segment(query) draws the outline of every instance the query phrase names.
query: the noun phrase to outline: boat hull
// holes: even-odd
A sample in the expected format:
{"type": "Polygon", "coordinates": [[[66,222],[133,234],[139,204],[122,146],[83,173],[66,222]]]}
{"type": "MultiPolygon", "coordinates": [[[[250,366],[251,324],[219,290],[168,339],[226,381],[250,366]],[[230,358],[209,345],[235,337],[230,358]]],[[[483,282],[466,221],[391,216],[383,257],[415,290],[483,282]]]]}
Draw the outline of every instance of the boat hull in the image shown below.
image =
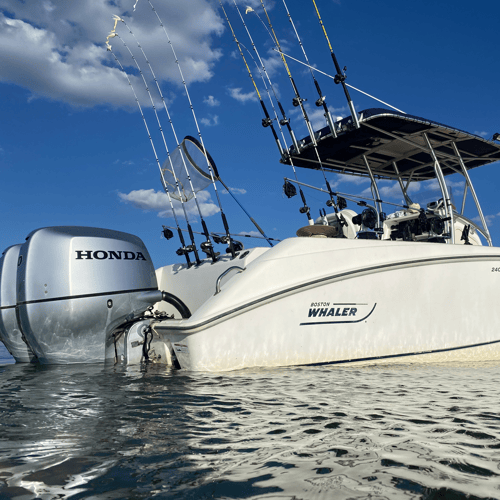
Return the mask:
{"type": "Polygon", "coordinates": [[[342,363],[414,361],[489,360],[500,359],[500,314],[497,303],[500,288],[499,249],[491,248],[423,243],[368,242],[337,240],[315,242],[298,238],[285,241],[248,267],[247,271],[234,277],[219,296],[214,296],[188,320],[163,323],[155,327],[158,334],[172,344],[181,367],[194,370],[221,371],[261,366],[279,366],[342,363]]]}

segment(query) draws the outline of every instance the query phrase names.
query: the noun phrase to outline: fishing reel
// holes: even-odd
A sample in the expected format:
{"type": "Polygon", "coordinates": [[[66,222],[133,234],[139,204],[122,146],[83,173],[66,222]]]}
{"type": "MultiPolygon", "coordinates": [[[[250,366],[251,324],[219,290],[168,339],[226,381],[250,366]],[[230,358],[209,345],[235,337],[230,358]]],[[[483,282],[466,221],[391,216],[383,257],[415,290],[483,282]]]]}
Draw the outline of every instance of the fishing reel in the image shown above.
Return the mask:
{"type": "Polygon", "coordinates": [[[392,226],[391,237],[392,240],[401,239],[404,241],[410,241],[421,240],[426,237],[428,241],[435,241],[435,237],[438,236],[446,237],[444,234],[445,227],[443,218],[437,215],[432,217],[428,217],[429,214],[425,212],[422,208],[417,218],[399,222],[399,223],[392,226]]]}
{"type": "Polygon", "coordinates": [[[230,245],[226,248],[226,253],[230,253],[231,251],[231,247],[230,242],[232,242],[232,245],[234,252],[239,252],[243,250],[244,246],[242,242],[233,239],[226,235],[222,236],[217,235],[213,232],[211,235],[215,243],[219,244],[222,243],[230,245]]]}
{"type": "Polygon", "coordinates": [[[286,179],[285,182],[283,186],[283,191],[284,193],[289,199],[297,195],[297,191],[294,185],[288,181],[286,179]]]}
{"type": "Polygon", "coordinates": [[[212,243],[209,241],[205,241],[200,244],[200,246],[201,250],[205,253],[207,257],[211,258],[213,262],[215,262],[220,254],[220,252],[215,252],[212,243]]]}
{"type": "Polygon", "coordinates": [[[325,101],[326,97],[327,96],[322,96],[315,101],[315,105],[318,107],[322,107],[325,101]]]}
{"type": "Polygon", "coordinates": [[[335,76],[334,78],[334,82],[335,84],[344,83],[346,79],[346,74],[347,68],[345,65],[342,71],[344,72],[342,73],[338,72],[335,76]]]}
{"type": "Polygon", "coordinates": [[[347,202],[344,197],[337,196],[337,205],[339,210],[343,210],[343,209],[347,208],[347,202]]]}
{"type": "Polygon", "coordinates": [[[368,207],[361,213],[352,218],[352,223],[358,225],[362,225],[369,229],[373,230],[377,224],[378,218],[377,213],[372,207],[368,207]]]}
{"type": "Polygon", "coordinates": [[[268,126],[272,125],[272,121],[271,118],[267,117],[267,118],[262,119],[262,126],[265,128],[270,127],[268,126]]]}
{"type": "Polygon", "coordinates": [[[297,107],[301,105],[301,103],[307,101],[307,99],[304,99],[300,97],[296,97],[292,99],[292,103],[294,107],[297,107]]]}
{"type": "Polygon", "coordinates": [[[195,247],[192,243],[191,245],[183,246],[176,250],[176,254],[180,256],[184,255],[188,255],[190,253],[195,251],[195,247]]]}
{"type": "Polygon", "coordinates": [[[164,226],[163,227],[162,233],[164,238],[168,240],[172,238],[173,238],[174,235],[172,231],[168,228],[164,226]]]}

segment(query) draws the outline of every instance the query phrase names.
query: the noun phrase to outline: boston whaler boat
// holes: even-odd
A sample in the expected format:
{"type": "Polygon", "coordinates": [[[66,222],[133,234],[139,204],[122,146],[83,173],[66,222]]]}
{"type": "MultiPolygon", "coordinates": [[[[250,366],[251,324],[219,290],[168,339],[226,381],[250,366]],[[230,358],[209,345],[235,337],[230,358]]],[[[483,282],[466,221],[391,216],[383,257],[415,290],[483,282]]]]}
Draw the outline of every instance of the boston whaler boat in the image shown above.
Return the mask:
{"type": "MultiPolygon", "coordinates": [[[[297,230],[297,234],[270,247],[245,248],[231,237],[223,212],[225,236],[209,235],[201,216],[206,241],[199,246],[207,257],[200,259],[188,221],[189,245],[177,223],[181,246],[177,252],[185,261],[155,270],[143,241],[132,235],[111,230],[76,227],[42,228],[31,233],[24,244],[8,247],[0,261],[0,338],[18,362],[62,363],[109,362],[139,363],[147,360],[192,370],[223,371],[249,367],[396,361],[500,360],[500,313],[495,303],[499,292],[500,249],[494,247],[468,172],[473,169],[500,160],[500,144],[434,121],[379,107],[356,113],[333,51],[337,82],[343,85],[352,115],[333,123],[319,88],[319,106],[324,105],[327,127],[313,132],[291,76],[295,94],[294,103],[302,110],[310,135],[297,142],[291,130],[292,146],[281,147],[273,122],[289,128],[288,119],[272,120],[260,98],[266,117],[262,124],[271,128],[280,149],[282,162],[293,167],[367,178],[370,182],[372,197],[334,192],[325,177],[325,186],[317,188],[286,177],[283,191],[290,198],[299,192],[310,224],[297,230]],[[411,185],[426,181],[438,182],[440,195],[423,207],[411,200],[411,185]],[[301,187],[311,188],[327,194],[329,211],[322,210],[319,219],[312,219],[301,187]],[[401,190],[401,206],[381,200],[379,181],[395,181],[401,190]],[[455,206],[445,178],[453,174],[463,176],[464,190],[460,208],[455,206]],[[467,194],[474,200],[480,223],[465,215],[467,194]],[[214,251],[211,239],[228,245],[227,253],[221,256],[214,251]]],[[[170,197],[185,203],[212,182],[222,180],[202,141],[187,136],[169,156],[161,168],[163,186],[170,197]]],[[[174,234],[165,227],[164,235],[170,239],[174,234]]]]}

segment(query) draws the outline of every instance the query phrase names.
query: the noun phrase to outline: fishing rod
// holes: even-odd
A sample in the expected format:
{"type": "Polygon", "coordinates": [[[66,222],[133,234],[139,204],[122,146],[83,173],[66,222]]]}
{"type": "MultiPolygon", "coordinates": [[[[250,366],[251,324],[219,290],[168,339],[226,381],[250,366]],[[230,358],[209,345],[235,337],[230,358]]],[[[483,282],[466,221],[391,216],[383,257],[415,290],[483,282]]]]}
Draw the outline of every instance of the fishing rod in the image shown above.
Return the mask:
{"type": "Polygon", "coordinates": [[[106,40],[106,45],[107,51],[111,52],[116,62],[119,66],[126,77],[130,87],[133,93],[146,129],[154,155],[156,161],[158,166],[163,187],[167,195],[175,222],[177,231],[182,247],[176,251],[178,255],[184,255],[188,268],[192,266],[191,259],[190,261],[189,253],[194,250],[193,245],[186,246],[182,230],[180,227],[167,184],[164,178],[161,166],[151,134],[140,103],[130,79],[123,66],[114,53],[108,39],[117,36],[116,32],[116,28],[118,20],[115,19],[115,24],[113,29],[108,36],[106,40]]]}
{"type": "MultiPolygon", "coordinates": [[[[248,238],[263,239],[279,242],[281,241],[280,239],[264,237],[265,236],[259,236],[248,234],[241,234],[231,233],[231,236],[244,237],[248,238]]],[[[174,236],[170,231],[166,233],[162,231],[163,236],[167,239],[169,239],[174,236]]],[[[215,232],[211,232],[211,236],[218,236],[223,235],[226,233],[215,232]]],[[[164,225],[162,227],[169,230],[172,229],[176,229],[172,226],[164,225]]],[[[203,235],[203,233],[194,231],[196,235],[197,234],[203,235]]],[[[184,232],[188,230],[183,229],[184,232]]]]}
{"type": "Polygon", "coordinates": [[[272,119],[271,119],[264,102],[261,96],[245,57],[241,48],[240,42],[238,40],[225,10],[222,3],[222,0],[218,0],[232,34],[234,40],[237,46],[246,68],[255,90],[264,113],[265,117],[262,121],[263,128],[270,127],[281,155],[283,157],[284,151],[274,127],[272,119]]]}
{"type": "MultiPolygon", "coordinates": [[[[326,175],[318,149],[316,138],[303,103],[304,99],[300,95],[283,53],[266,8],[264,4],[263,0],[260,1],[272,33],[272,38],[274,43],[279,50],[281,57],[283,63],[290,81],[296,97],[291,101],[295,107],[300,107],[316,154],[317,160],[324,178],[325,183],[329,193],[330,199],[327,203],[327,206],[332,206],[336,214],[338,214],[338,206],[334,199],[334,195],[329,182],[326,177],[326,175]]],[[[264,24],[258,13],[252,9],[251,11],[255,13],[259,20],[264,24]]]]}
{"type": "MultiPolygon", "coordinates": [[[[286,144],[284,133],[275,107],[264,77],[261,70],[258,66],[257,63],[251,54],[245,46],[242,44],[240,45],[246,50],[256,66],[261,78],[268,97],[284,143],[286,144]]],[[[299,209],[300,213],[306,214],[310,225],[315,224],[310,213],[310,209],[306,201],[305,196],[299,184],[298,184],[300,196],[302,200],[303,206],[299,209]]],[[[291,198],[297,194],[295,187],[285,180],[283,187],[284,194],[289,198],[291,198]]],[[[291,155],[287,155],[290,164],[292,168],[295,179],[298,181],[298,175],[291,155]]],[[[267,77],[277,103],[282,107],[269,76],[266,71],[266,77],[267,77]]],[[[282,159],[286,156],[282,155],[282,159]]]]}
{"type": "MultiPolygon", "coordinates": [[[[279,100],[274,89],[267,71],[251,35],[249,30],[239,9],[236,3],[236,0],[233,0],[234,5],[239,15],[243,25],[246,31],[251,43],[252,47],[258,58],[263,71],[267,77],[274,94],[281,113],[282,113],[283,119],[279,121],[280,125],[287,127],[295,149],[298,151],[299,150],[299,146],[294,133],[290,125],[290,120],[286,117],[286,113],[279,100]]],[[[246,13],[254,10],[247,6],[246,13]]]]}
{"type": "MultiPolygon", "coordinates": [[[[319,96],[318,100],[315,103],[317,107],[323,107],[324,115],[329,127],[333,137],[336,139],[337,135],[333,121],[331,115],[326,103],[326,98],[323,94],[320,88],[319,84],[314,75],[314,73],[311,68],[310,71],[315,86],[319,96]]],[[[310,68],[309,60],[297,30],[293,21],[285,0],[283,0],[283,4],[286,10],[288,17],[299,44],[302,50],[305,59],[310,68]]]]}
{"type": "MultiPolygon", "coordinates": [[[[160,86],[153,69],[141,45],[132,31],[125,21],[120,18],[136,41],[148,65],[155,82],[170,124],[184,167],[190,181],[190,179],[183,151],[180,149],[180,145],[171,116],[169,111],[160,86]]],[[[273,246],[271,242],[257,223],[250,215],[232,193],[217,173],[217,178],[236,202],[249,218],[265,239],[269,242],[270,246],[273,246]]],[[[157,116],[160,131],[162,135],[167,153],[169,157],[172,168],[172,172],[178,190],[181,203],[183,202],[178,180],[168,150],[161,126],[161,125],[157,116]]],[[[217,257],[213,249],[213,245],[206,244],[211,242],[209,241],[203,244],[202,249],[215,263],[217,257]]],[[[202,224],[204,223],[201,211],[199,211],[200,219],[202,220],[202,224]]],[[[134,12],[138,2],[137,0],[134,6],[134,12]]],[[[191,182],[191,188],[194,194],[194,189],[191,182]]],[[[155,109],[154,103],[152,101],[153,109],[155,109]]],[[[200,234],[207,235],[204,233],[198,233],[200,234]]]]}
{"type": "MultiPolygon", "coordinates": [[[[153,6],[150,0],[147,0],[152,10],[155,14],[166,36],[178,68],[193,117],[196,127],[201,146],[207,161],[207,165],[210,175],[220,211],[223,224],[226,232],[227,240],[232,257],[235,258],[236,254],[230,234],[228,223],[225,215],[217,188],[212,168],[208,159],[206,150],[198,123],[194,109],[183,73],[178,59],[172,43],[167,31],[159,15],[153,6]]],[[[204,232],[207,238],[207,242],[205,242],[205,246],[211,246],[208,230],[203,220],[202,219],[202,224],[204,232]]],[[[189,181],[191,182],[189,172],[186,170],[189,181]]],[[[198,202],[195,194],[193,192],[197,205],[198,202]]]]}
{"type": "Polygon", "coordinates": [[[333,81],[337,84],[342,84],[344,92],[353,120],[355,127],[359,129],[360,127],[359,120],[352,101],[347,87],[345,81],[346,77],[345,73],[342,73],[340,66],[334,52],[321,17],[317,6],[315,0],[312,0],[321,26],[329,47],[331,55],[336,71],[335,80],[333,81]]]}
{"type": "MultiPolygon", "coordinates": [[[[142,47],[134,34],[123,19],[122,21],[136,41],[148,65],[158,90],[160,96],[171,127],[184,169],[187,175],[196,204],[202,225],[205,231],[206,225],[197,199],[195,190],[191,180],[186,162],[184,153],[181,149],[177,134],[170,113],[159,84],[153,69],[142,47]]],[[[177,175],[170,155],[156,111],[153,100],[152,105],[158,120],[159,127],[165,146],[171,167],[171,171],[178,191],[181,203],[184,202],[181,192],[177,175]]],[[[208,235],[208,230],[204,233],[208,240],[201,245],[202,251],[215,262],[217,261],[217,256],[212,244],[208,235]]],[[[188,228],[191,229],[189,222],[188,223],[188,228]]],[[[185,215],[187,221],[187,213],[185,215]]]]}
{"type": "MultiPolygon", "coordinates": [[[[122,38],[116,32],[116,36],[120,39],[132,58],[143,81],[153,109],[164,145],[175,183],[178,193],[179,201],[180,201],[188,229],[194,254],[197,265],[202,264],[196,247],[194,236],[185,206],[185,202],[183,198],[175,170],[159,117],[156,108],[155,104],[148,85],[140,66],[137,60],[128,46],[122,38]]],[[[133,32],[122,18],[118,16],[114,16],[115,21],[119,21],[123,22],[130,33],[135,39],[145,58],[154,76],[154,73],[144,51],[138,41],[133,32]]],[[[198,210],[201,219],[202,215],[199,205],[198,210]]],[[[215,257],[213,257],[213,261],[215,261],[215,257]]],[[[162,168],[162,173],[165,171],[162,168]]],[[[164,99],[163,101],[166,107],[164,99]]]]}
{"type": "MultiPolygon", "coordinates": [[[[286,143],[281,126],[286,126],[290,135],[294,146],[297,152],[300,149],[290,124],[290,120],[286,116],[284,109],[276,93],[269,75],[262,60],[248,28],[238,7],[235,0],[233,2],[249,38],[253,49],[259,60],[262,70],[260,69],[255,60],[254,61],[258,69],[267,92],[277,120],[284,143],[286,143]],[[263,76],[262,72],[264,72],[274,95],[283,117],[282,121],[278,120],[276,111],[274,107],[273,102],[263,76]]],[[[226,15],[226,19],[230,27],[241,54],[258,95],[262,105],[265,106],[261,98],[256,84],[250,71],[240,47],[240,43],[237,39],[227,15],[221,3],[221,7],[226,15]]],[[[299,192],[304,206],[300,208],[300,212],[306,214],[309,224],[313,224],[314,222],[310,214],[310,209],[307,204],[304,194],[299,185],[299,192]]],[[[290,198],[296,195],[296,191],[293,185],[285,183],[284,188],[285,195],[290,198]]],[[[298,179],[295,167],[291,155],[288,156],[289,160],[293,170],[294,176],[298,179]]],[[[254,9],[247,8],[247,11],[254,9]]]]}

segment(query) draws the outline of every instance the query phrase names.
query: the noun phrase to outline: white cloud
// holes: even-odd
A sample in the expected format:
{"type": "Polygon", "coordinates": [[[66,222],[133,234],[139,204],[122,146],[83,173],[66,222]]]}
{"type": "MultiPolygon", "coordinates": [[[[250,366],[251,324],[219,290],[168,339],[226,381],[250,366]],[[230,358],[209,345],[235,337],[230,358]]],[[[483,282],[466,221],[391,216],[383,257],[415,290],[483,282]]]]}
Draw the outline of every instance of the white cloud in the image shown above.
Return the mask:
{"type": "MultiPolygon", "coordinates": [[[[262,62],[267,73],[270,79],[274,78],[277,74],[279,70],[283,67],[283,63],[281,57],[278,52],[271,49],[269,52],[269,57],[265,58],[266,57],[262,58],[262,62]]],[[[286,53],[286,50],[282,45],[282,51],[286,53]]],[[[264,76],[266,79],[266,84],[268,84],[267,78],[264,76]]]]}
{"type": "Polygon", "coordinates": [[[251,91],[247,93],[242,93],[242,88],[228,88],[231,97],[239,101],[240,102],[244,103],[248,101],[256,102],[258,100],[256,95],[254,91],[251,91]]]}
{"type": "MultiPolygon", "coordinates": [[[[486,221],[487,226],[489,227],[492,225],[494,218],[500,215],[500,214],[495,215],[485,215],[484,217],[486,221]]],[[[479,216],[477,216],[472,218],[472,221],[477,222],[479,227],[482,227],[482,222],[479,216]]]]}
{"type": "Polygon", "coordinates": [[[309,109],[308,113],[308,117],[314,130],[316,131],[321,129],[328,125],[328,124],[324,115],[324,110],[321,106],[321,108],[317,108],[313,110],[309,109]]]}
{"type": "Polygon", "coordinates": [[[203,102],[209,106],[211,107],[215,107],[220,105],[220,101],[215,98],[214,96],[210,95],[209,96],[204,98],[203,102]]]}
{"type": "MultiPolygon", "coordinates": [[[[237,188],[229,187],[230,191],[234,194],[246,194],[247,191],[245,189],[241,188],[237,188]]],[[[222,189],[222,194],[229,194],[227,190],[225,188],[223,191],[222,189]]]]}
{"type": "Polygon", "coordinates": [[[473,134],[476,135],[483,137],[485,137],[489,135],[487,132],[483,131],[474,131],[473,134]]]}
{"type": "Polygon", "coordinates": [[[360,185],[371,181],[368,177],[355,176],[351,175],[337,175],[337,181],[340,183],[344,183],[344,182],[356,185],[360,185]]]}
{"type": "MultiPolygon", "coordinates": [[[[328,125],[324,113],[323,107],[314,107],[308,102],[304,102],[304,107],[313,128],[313,130],[317,131],[328,125]]],[[[330,113],[334,122],[339,120],[348,113],[348,109],[345,107],[340,108],[329,108],[330,113]]],[[[289,113],[291,117],[296,121],[293,123],[298,123],[305,124],[301,109],[297,106],[292,109],[289,113]]]]}
{"type": "MultiPolygon", "coordinates": [[[[139,190],[134,190],[127,194],[118,192],[118,195],[123,202],[128,203],[139,209],[158,212],[158,217],[168,218],[173,216],[170,204],[166,193],[152,189],[141,189],[139,190]]],[[[197,193],[197,197],[203,217],[209,217],[221,211],[218,206],[212,202],[210,193],[206,191],[201,191],[197,193]]],[[[199,216],[198,210],[194,198],[184,204],[189,218],[193,219],[199,216]]],[[[181,203],[176,200],[172,200],[175,212],[178,218],[183,218],[184,214],[181,203]]]]}
{"type": "MultiPolygon", "coordinates": [[[[413,198],[417,193],[421,203],[425,200],[429,201],[441,197],[439,182],[435,179],[424,181],[411,183],[408,190],[408,195],[413,198]]],[[[377,182],[380,195],[383,199],[401,199],[402,195],[401,189],[399,183],[396,181],[382,180],[377,182]]],[[[464,188],[464,181],[454,181],[447,178],[446,183],[450,192],[454,194],[464,188]]],[[[370,186],[361,193],[362,196],[371,197],[372,195],[370,186]]]]}
{"type": "Polygon", "coordinates": [[[207,119],[206,117],[201,119],[200,122],[206,126],[211,127],[209,126],[214,126],[218,125],[219,121],[219,119],[218,115],[209,115],[209,116],[207,119]]]}
{"type": "MultiPolygon", "coordinates": [[[[162,28],[147,2],[141,2],[133,13],[131,0],[83,0],[68,2],[64,0],[19,2],[15,0],[0,0],[0,45],[0,82],[13,83],[29,90],[32,98],[43,97],[85,107],[98,105],[131,106],[135,105],[127,80],[104,45],[105,38],[113,27],[112,15],[117,14],[124,19],[140,42],[150,61],[164,61],[154,69],[159,80],[180,83],[180,76],[162,28]]],[[[177,55],[187,82],[206,81],[211,78],[214,63],[221,57],[221,51],[211,48],[211,38],[223,31],[223,21],[207,0],[192,0],[188,2],[166,0],[156,4],[156,10],[164,22],[177,55]]],[[[119,38],[111,39],[114,53],[126,68],[134,64],[119,38]]],[[[123,23],[118,23],[117,31],[139,60],[144,61],[136,43],[123,23]]],[[[145,92],[143,83],[135,76],[130,76],[140,100],[145,92]]],[[[143,71],[148,74],[146,62],[141,63],[143,71]]]]}

